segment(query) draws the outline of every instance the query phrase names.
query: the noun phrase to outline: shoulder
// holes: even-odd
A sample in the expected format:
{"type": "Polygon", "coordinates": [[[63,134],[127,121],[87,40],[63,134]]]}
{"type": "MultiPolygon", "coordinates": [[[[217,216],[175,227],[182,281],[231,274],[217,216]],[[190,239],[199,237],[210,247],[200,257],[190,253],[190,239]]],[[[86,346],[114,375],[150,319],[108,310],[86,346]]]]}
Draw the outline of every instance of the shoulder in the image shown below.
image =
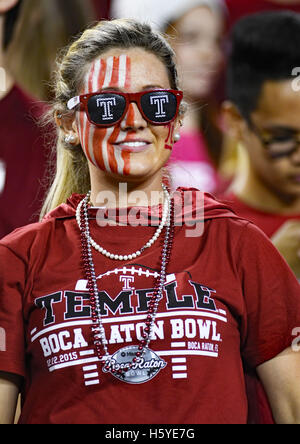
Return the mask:
{"type": "Polygon", "coordinates": [[[226,221],[231,220],[240,221],[241,225],[247,224],[248,220],[237,214],[228,201],[222,200],[217,198],[211,194],[195,188],[187,188],[179,187],[174,193],[174,198],[175,210],[182,205],[182,214],[193,214],[206,221],[211,220],[216,220],[220,222],[225,219],[226,221]]]}
{"type": "Polygon", "coordinates": [[[11,93],[10,100],[14,102],[17,97],[18,101],[18,107],[19,109],[27,111],[28,115],[35,118],[40,118],[48,109],[48,105],[44,102],[37,98],[28,94],[27,92],[22,89],[17,85],[15,85],[11,93]]]}
{"type": "Polygon", "coordinates": [[[22,118],[22,123],[31,122],[36,124],[46,112],[49,108],[46,103],[30,95],[17,85],[15,84],[9,92],[2,98],[0,102],[1,108],[7,115],[11,114],[15,118],[19,116],[22,118]]]}
{"type": "Polygon", "coordinates": [[[299,295],[299,285],[295,276],[283,257],[266,234],[252,222],[247,222],[245,225],[243,222],[239,223],[239,228],[235,230],[235,224],[233,221],[232,225],[233,229],[232,232],[239,232],[240,235],[236,244],[236,261],[237,265],[240,270],[252,270],[253,273],[257,273],[264,277],[265,281],[281,282],[282,283],[292,282],[299,295]]]}
{"type": "Polygon", "coordinates": [[[41,250],[45,250],[45,244],[55,229],[56,222],[55,219],[49,219],[44,221],[31,224],[25,226],[17,229],[12,232],[0,240],[0,250],[3,255],[8,251],[18,257],[26,261],[33,255],[40,254],[41,250]]]}
{"type": "Polygon", "coordinates": [[[7,246],[15,244],[19,242],[26,242],[26,240],[30,240],[35,238],[39,235],[46,231],[49,227],[49,219],[48,221],[38,222],[26,225],[16,229],[1,239],[0,240],[0,245],[5,245],[7,246]]]}
{"type": "Polygon", "coordinates": [[[15,230],[0,240],[0,248],[5,247],[16,252],[25,252],[31,250],[41,250],[47,241],[54,240],[58,236],[60,232],[64,232],[66,229],[66,224],[69,224],[71,220],[75,219],[75,210],[78,203],[80,201],[81,195],[74,194],[64,203],[55,208],[44,217],[42,221],[35,223],[26,225],[15,230]]]}

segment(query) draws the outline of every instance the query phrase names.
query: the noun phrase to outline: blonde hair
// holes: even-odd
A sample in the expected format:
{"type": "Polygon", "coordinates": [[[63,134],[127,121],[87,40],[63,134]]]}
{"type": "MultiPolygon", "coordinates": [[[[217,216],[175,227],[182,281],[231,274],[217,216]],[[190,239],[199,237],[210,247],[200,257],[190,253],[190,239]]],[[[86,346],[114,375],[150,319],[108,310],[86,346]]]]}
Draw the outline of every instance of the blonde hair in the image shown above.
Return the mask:
{"type": "MultiPolygon", "coordinates": [[[[165,65],[169,75],[171,89],[178,89],[178,79],[174,53],[170,46],[160,33],[152,31],[149,25],[140,23],[129,19],[118,19],[120,20],[103,21],[88,29],[62,53],[57,62],[57,69],[54,79],[54,88],[55,96],[50,114],[52,119],[55,114],[68,115],[67,105],[69,99],[77,95],[81,88],[86,71],[90,63],[106,51],[113,48],[128,48],[140,47],[156,55],[165,65]]],[[[56,171],[54,179],[41,211],[41,218],[47,213],[65,201],[73,193],[86,194],[90,188],[90,180],[87,160],[80,145],[75,147],[65,143],[63,131],[58,128],[58,135],[56,149],[56,171]]]]}

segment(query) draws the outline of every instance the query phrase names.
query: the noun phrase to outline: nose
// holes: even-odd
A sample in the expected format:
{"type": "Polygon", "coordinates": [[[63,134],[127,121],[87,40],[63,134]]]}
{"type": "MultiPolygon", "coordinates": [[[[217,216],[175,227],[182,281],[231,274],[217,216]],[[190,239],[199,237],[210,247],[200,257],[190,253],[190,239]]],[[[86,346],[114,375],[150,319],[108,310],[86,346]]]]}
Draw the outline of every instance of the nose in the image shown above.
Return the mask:
{"type": "Polygon", "coordinates": [[[142,129],[147,127],[147,122],[143,117],[136,103],[132,101],[129,105],[128,110],[124,118],[121,123],[121,129],[123,130],[134,129],[134,130],[138,129],[142,129]]]}

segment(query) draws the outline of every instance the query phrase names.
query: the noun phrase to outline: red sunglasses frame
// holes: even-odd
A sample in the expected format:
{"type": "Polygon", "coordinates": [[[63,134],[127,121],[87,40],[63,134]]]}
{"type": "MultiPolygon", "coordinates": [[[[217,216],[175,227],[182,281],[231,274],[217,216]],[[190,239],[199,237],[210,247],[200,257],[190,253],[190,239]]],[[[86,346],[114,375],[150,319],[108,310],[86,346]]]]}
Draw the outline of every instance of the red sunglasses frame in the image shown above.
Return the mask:
{"type": "Polygon", "coordinates": [[[166,125],[170,123],[175,120],[178,115],[180,104],[182,100],[183,96],[183,92],[179,90],[168,89],[160,90],[162,89],[157,89],[153,90],[147,90],[135,93],[125,93],[117,91],[110,90],[100,91],[93,93],[86,94],[74,97],[68,101],[67,106],[70,111],[79,104],[83,105],[85,112],[90,123],[96,126],[101,127],[108,127],[116,125],[123,119],[126,114],[131,103],[136,103],[141,114],[145,120],[153,125],[166,125]],[[88,109],[88,102],[90,98],[94,96],[101,94],[116,94],[121,96],[125,98],[125,107],[124,111],[122,115],[116,122],[110,123],[95,123],[90,117],[88,109]],[[177,105],[176,108],[175,116],[168,121],[162,122],[155,122],[149,119],[145,114],[142,109],[140,99],[145,94],[151,93],[153,92],[165,92],[172,93],[176,98],[177,105]]]}

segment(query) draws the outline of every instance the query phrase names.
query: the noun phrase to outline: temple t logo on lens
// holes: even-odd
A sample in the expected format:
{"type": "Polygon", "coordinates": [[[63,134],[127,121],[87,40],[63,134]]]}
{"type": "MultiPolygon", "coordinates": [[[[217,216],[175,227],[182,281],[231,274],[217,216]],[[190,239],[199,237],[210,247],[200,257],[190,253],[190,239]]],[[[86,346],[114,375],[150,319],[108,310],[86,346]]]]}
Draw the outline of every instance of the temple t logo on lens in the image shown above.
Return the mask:
{"type": "Polygon", "coordinates": [[[155,96],[150,96],[150,103],[157,106],[157,110],[155,113],[155,117],[158,118],[162,118],[166,116],[166,113],[164,109],[164,105],[165,103],[169,103],[169,99],[168,95],[162,95],[158,96],[154,95],[155,96]]]}
{"type": "Polygon", "coordinates": [[[74,97],[68,101],[67,106],[69,110],[74,109],[78,104],[82,104],[84,108],[89,121],[94,125],[106,127],[112,126],[120,122],[125,117],[131,103],[135,103],[144,119],[151,124],[156,125],[165,125],[175,120],[178,114],[180,104],[183,94],[180,90],[149,90],[131,93],[106,91],[86,94],[74,97]]]}
{"type": "Polygon", "coordinates": [[[102,120],[113,120],[114,118],[114,116],[111,110],[111,107],[116,106],[116,101],[115,97],[106,97],[108,98],[103,98],[97,99],[97,107],[105,108],[104,109],[104,111],[102,115],[102,120]]]}

